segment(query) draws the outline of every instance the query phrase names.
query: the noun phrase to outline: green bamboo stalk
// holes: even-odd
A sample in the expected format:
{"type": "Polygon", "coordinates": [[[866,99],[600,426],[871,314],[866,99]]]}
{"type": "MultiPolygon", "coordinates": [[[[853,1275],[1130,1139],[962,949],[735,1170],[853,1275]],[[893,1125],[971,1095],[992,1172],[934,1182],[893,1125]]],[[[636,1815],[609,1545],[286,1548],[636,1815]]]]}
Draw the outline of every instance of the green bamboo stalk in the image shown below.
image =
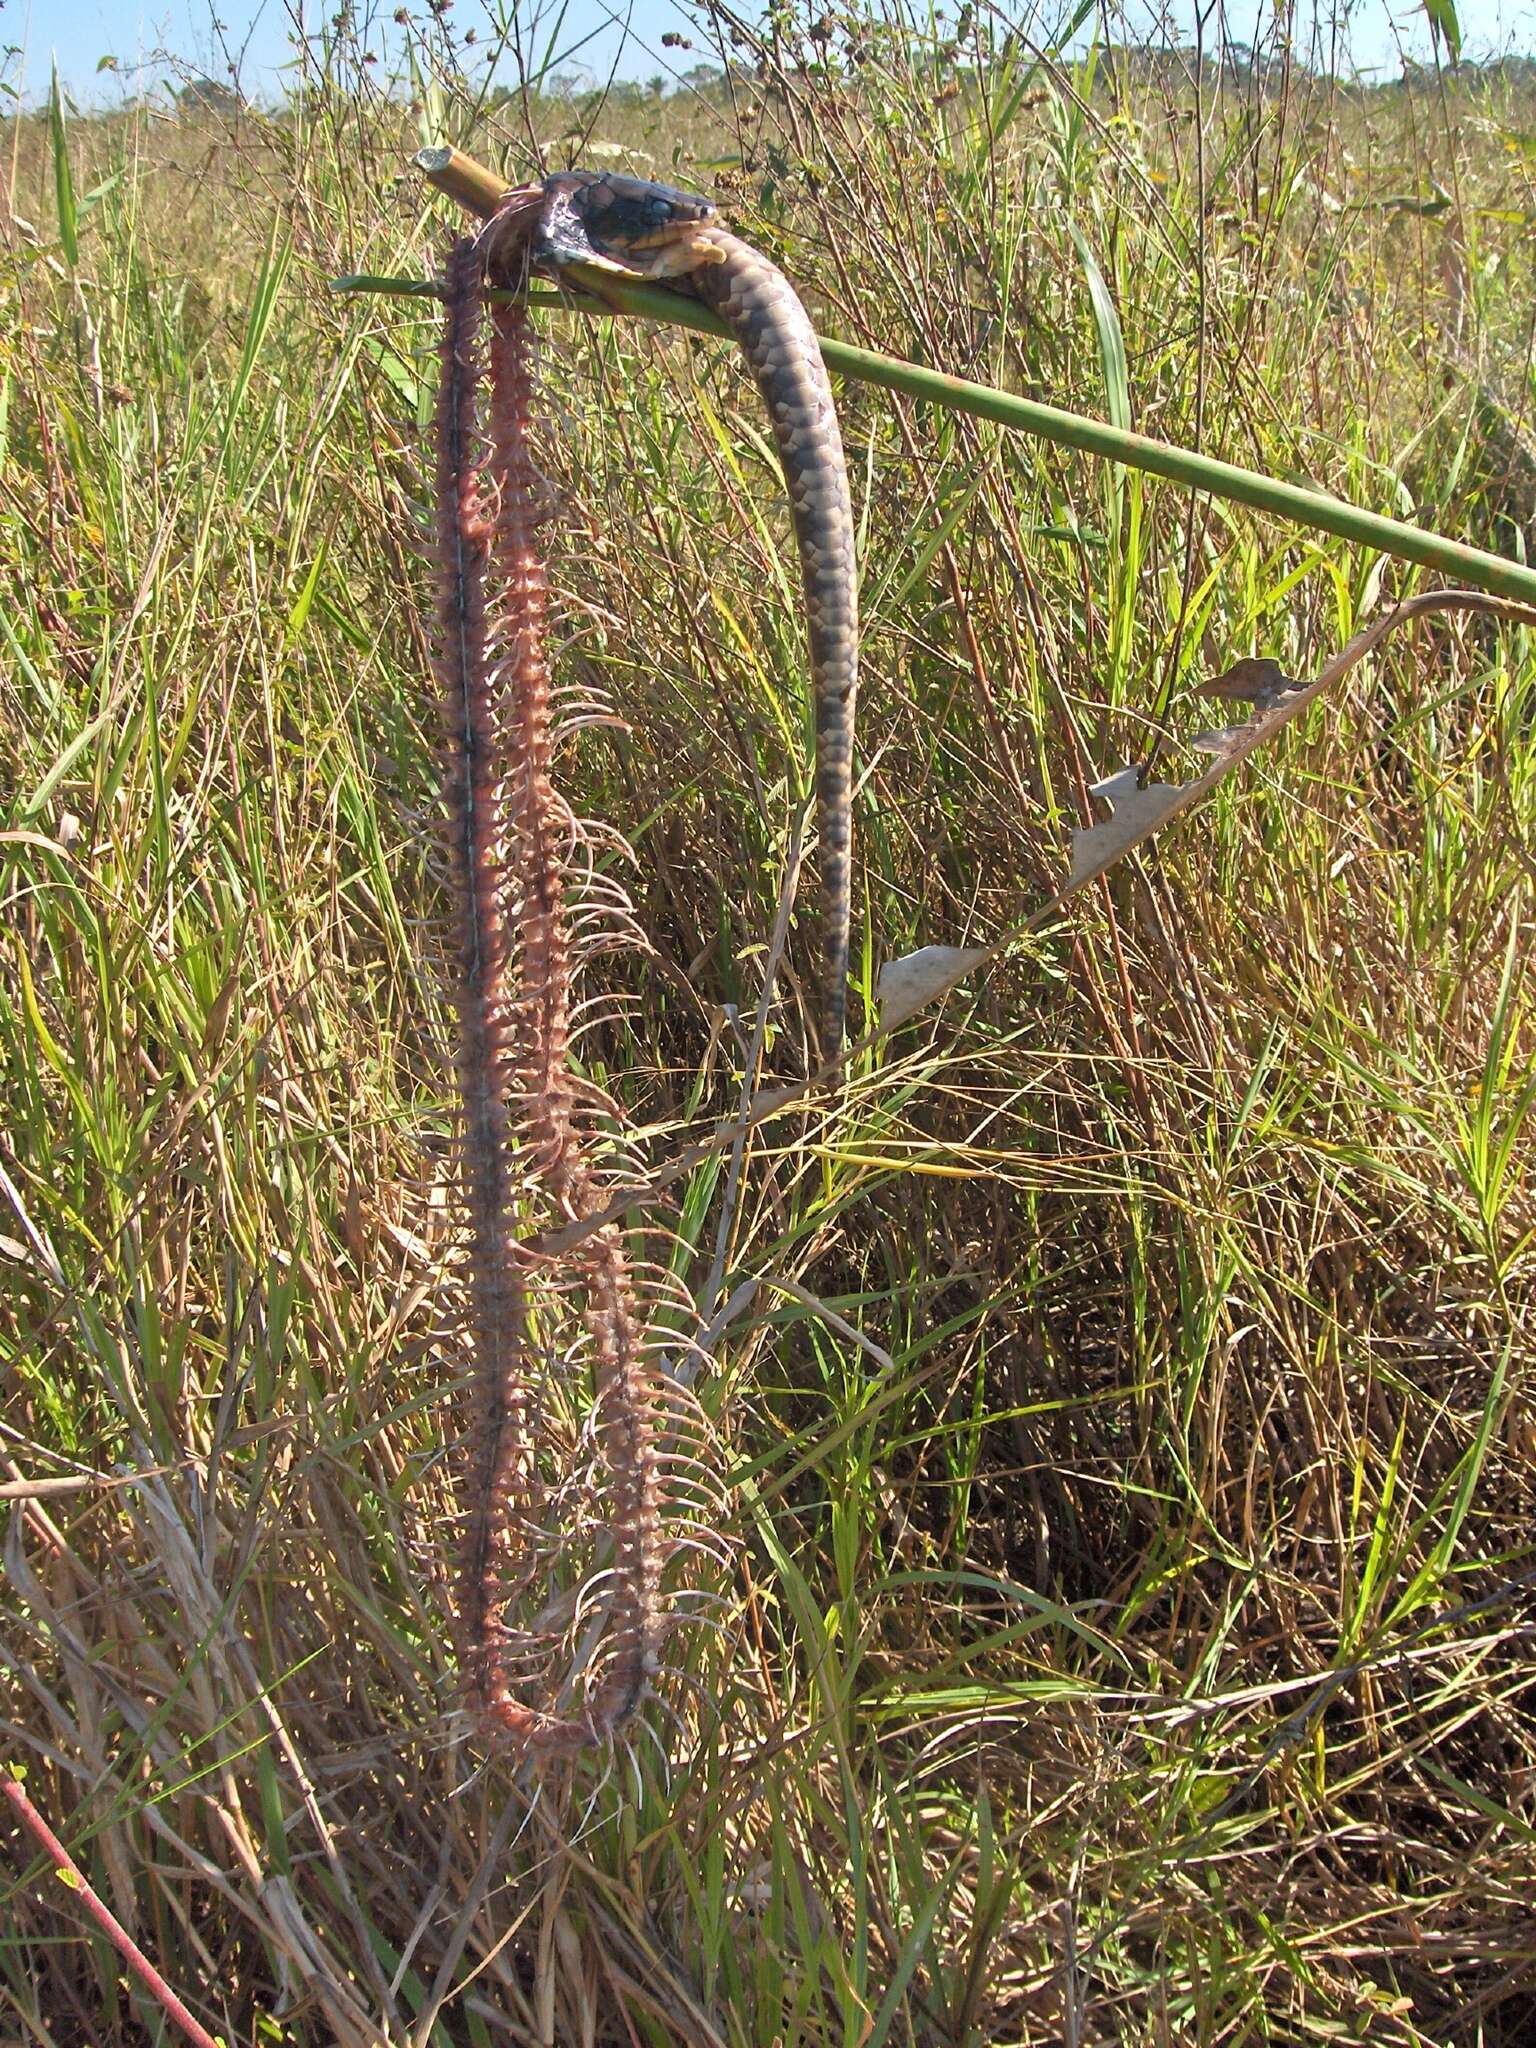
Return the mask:
{"type": "MultiPolygon", "coordinates": [[[[1536,604],[1536,570],[1443,536],[1358,507],[1327,493],[1263,475],[1068,411],[825,337],[820,345],[828,367],[844,376],[958,411],[1231,501],[1520,601],[1536,604]]],[[[535,301],[666,322],[708,335],[728,336],[723,321],[703,305],[669,289],[585,266],[561,272],[588,289],[584,293],[534,291],[535,301]]],[[[414,161],[427,177],[477,212],[489,211],[497,178],[456,151],[423,150],[414,161]]],[[[335,280],[333,289],[419,296],[435,295],[435,285],[406,279],[348,277],[335,280]]]]}
{"type": "Polygon", "coordinates": [[[823,340],[824,360],[844,375],[973,414],[1027,434],[1124,464],[1219,498],[1238,503],[1447,575],[1455,580],[1529,603],[1536,600],[1536,570],[1467,544],[1364,509],[1322,491],[1277,479],[1055,407],[843,344],[823,340]]]}

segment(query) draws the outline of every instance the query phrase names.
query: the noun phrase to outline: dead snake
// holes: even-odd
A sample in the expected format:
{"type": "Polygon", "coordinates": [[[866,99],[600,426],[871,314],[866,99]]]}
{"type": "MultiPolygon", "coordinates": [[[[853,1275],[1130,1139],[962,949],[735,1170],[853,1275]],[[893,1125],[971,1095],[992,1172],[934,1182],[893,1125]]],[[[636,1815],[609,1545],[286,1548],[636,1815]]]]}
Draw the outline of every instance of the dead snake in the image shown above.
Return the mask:
{"type": "Polygon", "coordinates": [[[613,269],[683,286],[722,316],[737,341],[766,403],[785,476],[802,573],[816,714],[816,782],[823,931],[822,1053],[830,1059],[840,1052],[845,1032],[851,912],[853,748],[858,667],[858,610],[855,535],[846,466],[832,393],[814,330],[790,283],[762,254],[717,224],[712,202],[672,188],[618,174],[571,171],[546,178],[531,250],[533,263],[556,274],[571,263],[613,269]]]}

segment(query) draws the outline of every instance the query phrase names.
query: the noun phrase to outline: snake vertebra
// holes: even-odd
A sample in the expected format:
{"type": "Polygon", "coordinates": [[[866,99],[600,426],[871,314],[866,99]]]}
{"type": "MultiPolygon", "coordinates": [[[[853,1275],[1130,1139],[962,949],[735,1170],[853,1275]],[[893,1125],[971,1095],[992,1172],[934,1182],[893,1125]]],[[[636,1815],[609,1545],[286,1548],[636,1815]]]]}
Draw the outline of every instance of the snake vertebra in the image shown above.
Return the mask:
{"type": "Polygon", "coordinates": [[[816,715],[816,777],[823,927],[822,1052],[828,1059],[839,1055],[845,1034],[851,914],[853,753],[858,666],[858,608],[855,534],[845,459],[831,388],[814,330],[791,284],[764,256],[717,224],[714,205],[701,197],[619,174],[572,171],[547,178],[531,247],[534,263],[555,271],[575,263],[683,283],[723,317],[737,340],[766,403],[786,480],[803,579],[816,715]]]}

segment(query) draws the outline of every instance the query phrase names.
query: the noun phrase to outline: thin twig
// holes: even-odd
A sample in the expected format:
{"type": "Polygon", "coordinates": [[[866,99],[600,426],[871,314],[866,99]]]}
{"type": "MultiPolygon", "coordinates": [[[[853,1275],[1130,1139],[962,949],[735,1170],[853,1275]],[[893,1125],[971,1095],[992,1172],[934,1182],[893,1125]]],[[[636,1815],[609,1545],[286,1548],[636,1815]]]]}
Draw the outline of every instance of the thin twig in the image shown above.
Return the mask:
{"type": "Polygon", "coordinates": [[[0,1789],[32,1836],[56,1866],[56,1875],[76,1896],[163,2011],[180,2026],[196,2048],[219,2048],[212,2035],[201,2025],[101,1899],[33,1803],[20,1780],[9,1774],[0,1784],[0,1789]]]}
{"type": "MultiPolygon", "coordinates": [[[[711,1268],[701,1299],[701,1321],[707,1327],[717,1307],[736,1219],[753,1090],[760,1067],[778,972],[786,945],[802,859],[805,819],[804,810],[797,817],[788,851],[776,917],[769,944],[752,1037],[743,1071],[736,1127],[711,1268]]],[[[680,1375],[691,1361],[679,1361],[680,1375]]]]}

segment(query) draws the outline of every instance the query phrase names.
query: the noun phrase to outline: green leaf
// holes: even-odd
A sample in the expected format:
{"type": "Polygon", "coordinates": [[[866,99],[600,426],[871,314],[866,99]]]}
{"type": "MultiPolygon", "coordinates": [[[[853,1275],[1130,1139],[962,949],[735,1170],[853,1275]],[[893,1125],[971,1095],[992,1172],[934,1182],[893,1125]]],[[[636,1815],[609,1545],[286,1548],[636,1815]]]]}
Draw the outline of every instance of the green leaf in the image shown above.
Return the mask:
{"type": "Polygon", "coordinates": [[[98,204],[109,195],[122,181],[123,174],[118,172],[111,175],[101,183],[91,189],[77,204],[77,226],[85,221],[98,204]]]}
{"type": "Polygon", "coordinates": [[[1069,220],[1067,225],[1085,275],[1097,333],[1106,388],[1107,404],[1111,425],[1123,432],[1131,429],[1131,407],[1127,362],[1122,329],[1111,291],[1086,239],[1076,222],[1069,220]]]}
{"type": "Polygon", "coordinates": [[[289,618],[285,635],[284,647],[291,647],[303,633],[316,593],[326,558],[326,545],[323,540],[289,618]]]}
{"type": "Polygon", "coordinates": [[[361,352],[374,362],[401,399],[418,427],[424,427],[430,420],[433,402],[431,389],[420,380],[406,359],[387,342],[366,337],[361,344],[361,352]]]}
{"type": "Polygon", "coordinates": [[[1453,66],[1460,61],[1462,32],[1454,0],[1422,0],[1423,10],[1429,22],[1433,41],[1437,47],[1443,42],[1453,66]]]}
{"type": "Polygon", "coordinates": [[[66,123],[62,93],[55,63],[52,73],[49,103],[49,122],[60,238],[65,257],[72,268],[78,263],[78,218],[68,153],[66,123]]]}

